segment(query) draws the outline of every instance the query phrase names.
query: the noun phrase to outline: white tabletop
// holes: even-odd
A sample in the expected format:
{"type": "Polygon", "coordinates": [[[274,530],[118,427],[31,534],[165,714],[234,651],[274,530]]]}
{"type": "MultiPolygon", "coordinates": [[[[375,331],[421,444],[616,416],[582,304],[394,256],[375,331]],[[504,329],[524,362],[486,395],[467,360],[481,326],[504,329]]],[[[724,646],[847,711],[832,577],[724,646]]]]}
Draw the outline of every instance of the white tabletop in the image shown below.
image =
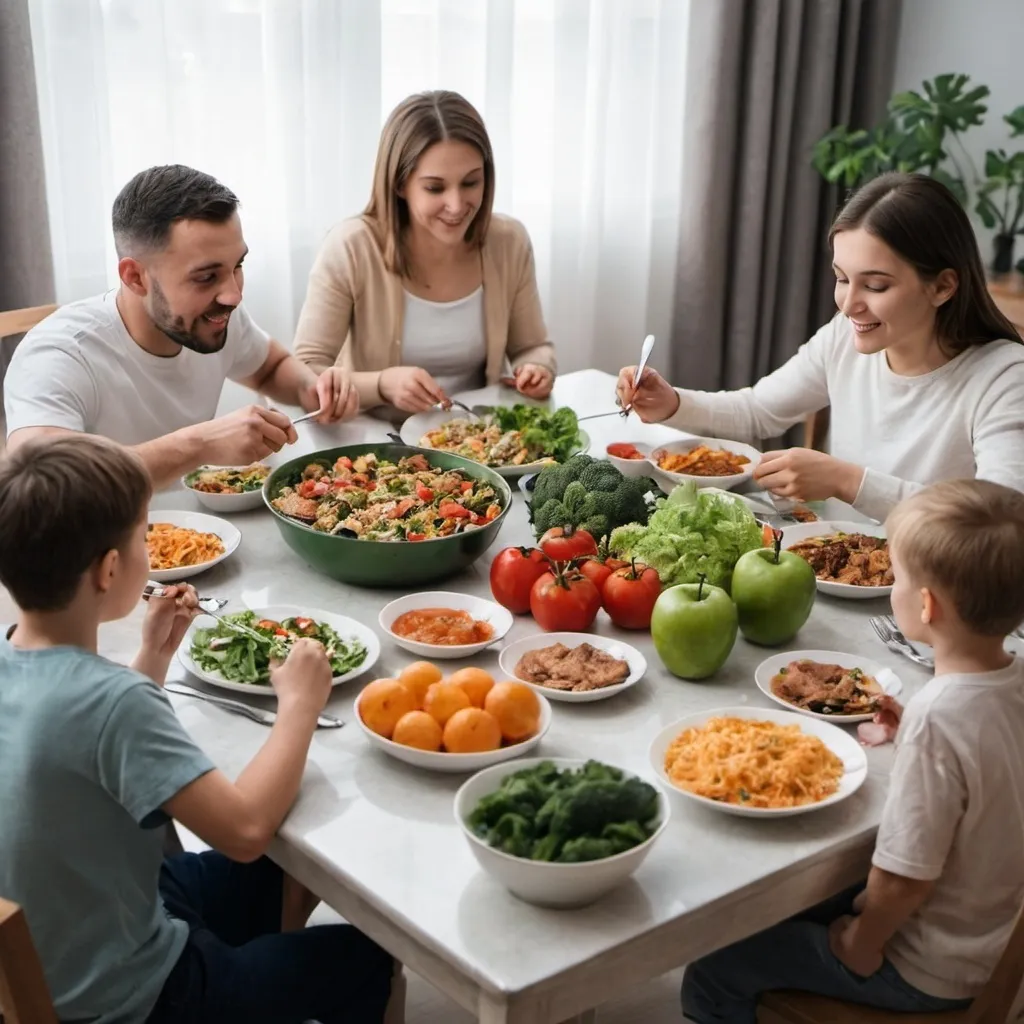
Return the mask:
{"type": "MultiPolygon", "coordinates": [[[[347,728],[315,734],[298,802],[281,829],[272,854],[338,910],[487,1021],[554,1021],[597,1004],[609,995],[765,926],[841,888],[863,871],[883,804],[892,747],[869,750],[869,779],[857,794],[837,806],[801,816],[770,821],[735,818],[674,800],[671,825],[633,879],[588,909],[547,911],[521,903],[481,872],[453,819],[453,795],[463,779],[416,770],[371,749],[352,721],[352,700],[368,676],[337,689],[328,709],[350,720],[347,728]]],[[[640,684],[616,697],[587,705],[554,704],[553,724],[537,754],[596,758],[649,775],[647,745],[663,726],[684,715],[727,705],[773,706],[754,686],[753,668],[772,652],[739,640],[726,666],[711,680],[694,684],[674,678],[663,669],[648,636],[618,632],[601,612],[594,629],[635,643],[646,655],[650,671],[640,684]]],[[[317,574],[286,547],[271,516],[262,511],[232,517],[244,535],[236,554],[195,581],[203,594],[231,598],[227,610],[285,603],[345,613],[376,629],[378,611],[396,592],[349,587],[317,574]]],[[[868,616],[886,611],[886,601],[842,601],[819,595],[810,619],[793,644],[802,649],[844,649],[889,665],[904,682],[904,700],[924,684],[926,673],[878,643],[868,625],[868,616]]],[[[228,774],[237,774],[266,738],[266,728],[197,701],[173,698],[185,727],[228,774]]],[[[436,586],[489,597],[488,564],[502,546],[533,541],[519,492],[492,550],[461,576],[436,586]]],[[[613,378],[595,370],[560,376],[555,398],[584,414],[613,409],[613,378]]],[[[365,440],[384,440],[387,425],[363,417],[331,431],[307,425],[300,443],[309,450],[365,440]]],[[[130,658],[138,636],[139,609],[125,622],[103,627],[102,653],[130,658]]],[[[586,423],[596,453],[612,440],[641,440],[636,428],[612,417],[586,423]]],[[[384,639],[382,659],[371,676],[393,675],[413,658],[384,639]]],[[[196,509],[194,496],[178,492],[155,497],[155,507],[196,509]]],[[[519,616],[508,641],[537,631],[530,616],[519,616]]],[[[468,662],[497,671],[497,653],[487,653],[468,662]]]]}

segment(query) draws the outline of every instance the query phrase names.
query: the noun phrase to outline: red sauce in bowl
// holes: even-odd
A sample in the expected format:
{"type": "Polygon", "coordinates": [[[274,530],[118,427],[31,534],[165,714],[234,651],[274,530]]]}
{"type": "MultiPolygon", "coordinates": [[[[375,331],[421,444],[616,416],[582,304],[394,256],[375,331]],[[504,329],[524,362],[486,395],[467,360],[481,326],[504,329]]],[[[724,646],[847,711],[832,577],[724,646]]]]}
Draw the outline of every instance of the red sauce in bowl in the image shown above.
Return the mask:
{"type": "Polygon", "coordinates": [[[489,623],[474,619],[468,611],[442,608],[424,608],[407,612],[399,616],[391,625],[391,631],[398,636],[421,643],[445,646],[466,645],[486,642],[494,636],[494,629],[489,623]]]}
{"type": "Polygon", "coordinates": [[[631,443],[614,443],[607,446],[606,450],[608,455],[618,458],[630,460],[642,460],[646,457],[631,443]]]}

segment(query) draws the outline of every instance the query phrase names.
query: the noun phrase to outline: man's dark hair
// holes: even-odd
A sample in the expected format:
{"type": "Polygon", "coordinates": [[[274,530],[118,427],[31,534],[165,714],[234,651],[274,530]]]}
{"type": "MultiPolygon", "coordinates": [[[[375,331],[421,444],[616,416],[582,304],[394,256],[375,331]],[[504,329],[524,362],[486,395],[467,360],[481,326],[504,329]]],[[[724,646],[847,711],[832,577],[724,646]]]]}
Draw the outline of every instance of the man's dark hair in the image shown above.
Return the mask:
{"type": "Polygon", "coordinates": [[[150,478],[140,459],[132,452],[104,438],[80,434],[55,437],[49,435],[28,441],[0,460],[0,580],[23,611],[59,611],[73,600],[85,572],[112,550],[123,548],[145,512],[151,493],[150,478]]]}
{"type": "Polygon", "coordinates": [[[234,193],[211,176],[183,165],[177,164],[152,167],[137,174],[124,186],[114,201],[112,212],[113,230],[118,257],[134,255],[141,250],[158,250],[167,245],[173,223],[182,220],[203,220],[222,224],[237,210],[238,200],[234,193]]]}

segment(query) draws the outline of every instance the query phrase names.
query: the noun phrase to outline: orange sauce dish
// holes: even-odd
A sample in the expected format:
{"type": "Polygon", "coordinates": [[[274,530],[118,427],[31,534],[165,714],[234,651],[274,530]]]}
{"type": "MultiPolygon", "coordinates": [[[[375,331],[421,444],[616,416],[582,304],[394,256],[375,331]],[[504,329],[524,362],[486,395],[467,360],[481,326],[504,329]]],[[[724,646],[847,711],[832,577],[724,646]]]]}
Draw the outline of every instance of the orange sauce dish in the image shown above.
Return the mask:
{"type": "Polygon", "coordinates": [[[391,631],[398,636],[421,643],[445,646],[466,645],[486,642],[494,636],[494,629],[489,623],[474,619],[467,611],[443,608],[424,608],[403,613],[391,624],[391,631]]]}

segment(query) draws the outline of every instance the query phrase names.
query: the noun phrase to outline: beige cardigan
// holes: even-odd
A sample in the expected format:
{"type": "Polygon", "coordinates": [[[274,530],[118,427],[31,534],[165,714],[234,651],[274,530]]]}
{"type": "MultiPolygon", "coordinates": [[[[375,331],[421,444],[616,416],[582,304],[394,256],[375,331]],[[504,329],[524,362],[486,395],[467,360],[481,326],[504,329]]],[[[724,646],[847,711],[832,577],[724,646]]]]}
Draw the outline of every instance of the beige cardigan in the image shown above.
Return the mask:
{"type": "MultiPolygon", "coordinates": [[[[363,409],[384,404],[378,389],[381,370],[402,364],[404,293],[401,278],[387,270],[374,230],[362,217],[342,221],[329,231],[311,271],[306,298],[295,333],[294,352],[299,359],[318,372],[336,364],[352,371],[363,409]]],[[[506,355],[515,368],[530,361],[556,370],[555,356],[542,315],[531,243],[523,225],[514,218],[493,214],[482,253],[482,271],[487,357],[485,371],[487,383],[495,383],[502,374],[506,355]]]]}

